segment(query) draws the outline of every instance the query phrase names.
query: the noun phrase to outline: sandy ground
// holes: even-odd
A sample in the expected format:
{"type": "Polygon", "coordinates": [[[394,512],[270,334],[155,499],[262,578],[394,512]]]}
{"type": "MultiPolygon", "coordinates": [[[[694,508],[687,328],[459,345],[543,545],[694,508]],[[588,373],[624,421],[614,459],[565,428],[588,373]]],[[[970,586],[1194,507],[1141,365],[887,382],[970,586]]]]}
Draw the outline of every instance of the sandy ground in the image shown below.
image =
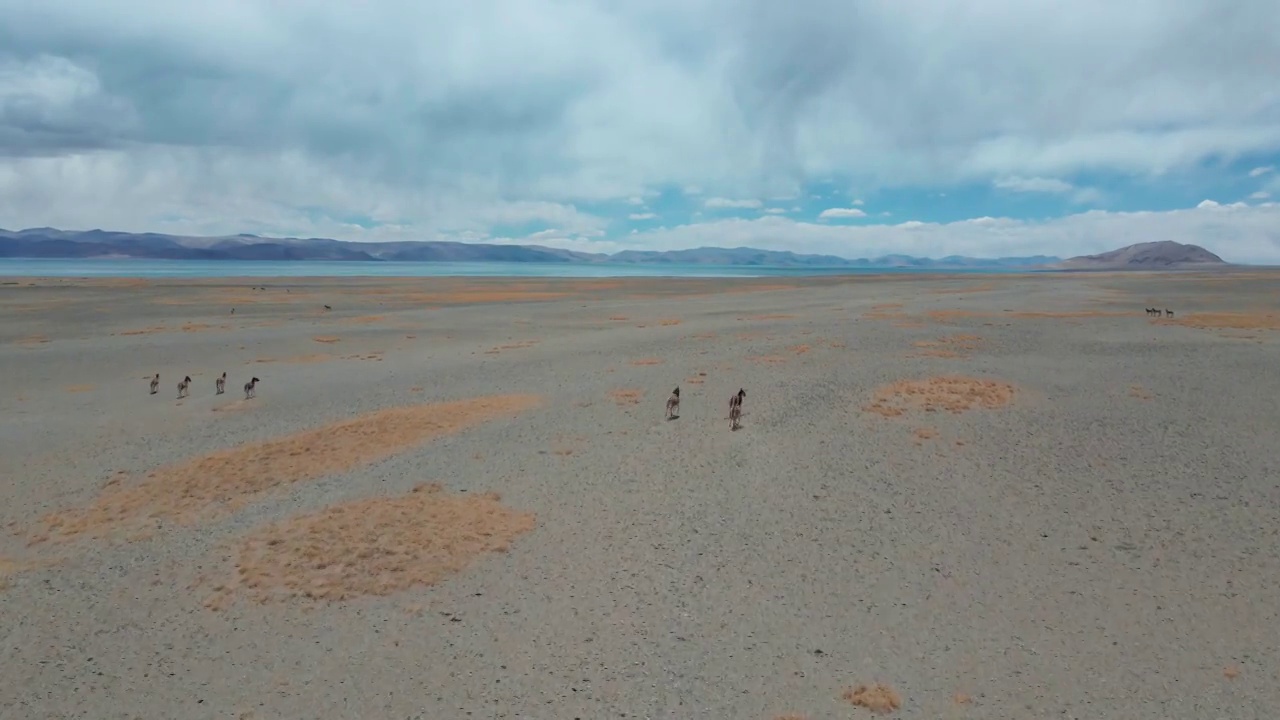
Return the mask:
{"type": "Polygon", "coordinates": [[[0,718],[857,718],[972,718],[1275,719],[1280,711],[1280,275],[1238,273],[748,280],[385,280],[87,281],[6,279],[0,290],[0,629],[0,718]],[[741,430],[728,430],[727,399],[747,389],[741,430]],[[678,419],[664,421],[664,403],[676,384],[683,390],[678,419]],[[257,398],[244,400],[242,384],[257,376],[257,398]],[[182,376],[193,378],[189,398],[176,398],[182,376]],[[1172,318],[1145,315],[1150,305],[1175,310],[1172,318]]]}

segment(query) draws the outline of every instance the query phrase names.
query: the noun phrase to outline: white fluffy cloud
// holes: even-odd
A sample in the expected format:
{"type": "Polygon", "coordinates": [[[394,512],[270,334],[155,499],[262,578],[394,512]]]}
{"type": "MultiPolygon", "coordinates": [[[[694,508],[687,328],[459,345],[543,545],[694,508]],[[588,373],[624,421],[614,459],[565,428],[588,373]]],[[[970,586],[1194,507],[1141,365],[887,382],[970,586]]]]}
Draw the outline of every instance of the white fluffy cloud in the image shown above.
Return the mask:
{"type": "MultiPolygon", "coordinates": [[[[1094,172],[1183,187],[1213,161],[1248,161],[1262,181],[1280,148],[1273,67],[1280,67],[1280,3],[1054,0],[978,0],[940,5],[929,0],[800,0],[793,4],[748,0],[655,0],[647,3],[405,0],[282,2],[242,0],[197,4],[139,0],[0,0],[0,227],[52,226],[191,233],[252,232],[364,239],[492,236],[498,227],[542,222],[573,242],[665,243],[694,234],[689,226],[628,236],[627,215],[640,213],[656,188],[677,188],[721,212],[764,209],[761,200],[805,196],[814,181],[840,182],[871,199],[877,190],[936,192],[966,183],[1061,195],[1084,204],[1101,199],[1078,174],[1094,172]],[[612,217],[584,209],[598,202],[625,208],[612,217]]],[[[1193,211],[1122,216],[1138,236],[1213,230],[1221,242],[1253,243],[1252,209],[1195,226],[1193,211]]],[[[893,226],[850,228],[776,223],[758,244],[840,246],[839,236],[911,239],[893,226]]],[[[948,244],[1004,247],[1008,230],[978,225],[944,225],[948,244]]],[[[1064,243],[1053,252],[1070,254],[1094,242],[1093,236],[1018,225],[1027,237],[1064,243]]],[[[1087,213],[1052,222],[1071,228],[1087,213]]],[[[702,228],[699,242],[713,240],[711,223],[702,228]]]]}
{"type": "Polygon", "coordinates": [[[819,215],[819,219],[838,219],[861,218],[866,216],[866,212],[857,208],[829,208],[822,211],[819,215]]]}

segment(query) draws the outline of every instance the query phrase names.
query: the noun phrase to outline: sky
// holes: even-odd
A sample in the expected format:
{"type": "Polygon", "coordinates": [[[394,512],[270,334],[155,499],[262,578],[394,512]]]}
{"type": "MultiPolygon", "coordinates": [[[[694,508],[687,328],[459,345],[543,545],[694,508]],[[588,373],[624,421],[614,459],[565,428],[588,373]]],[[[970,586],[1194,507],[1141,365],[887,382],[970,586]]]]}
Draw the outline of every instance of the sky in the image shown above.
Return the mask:
{"type": "Polygon", "coordinates": [[[0,0],[0,226],[214,235],[243,233],[352,240],[452,240],[536,244],[596,252],[744,246],[856,258],[896,253],[933,257],[1074,256],[1157,239],[1200,244],[1232,262],[1280,264],[1280,2],[1260,0],[793,0],[449,0],[112,0],[0,0]]]}

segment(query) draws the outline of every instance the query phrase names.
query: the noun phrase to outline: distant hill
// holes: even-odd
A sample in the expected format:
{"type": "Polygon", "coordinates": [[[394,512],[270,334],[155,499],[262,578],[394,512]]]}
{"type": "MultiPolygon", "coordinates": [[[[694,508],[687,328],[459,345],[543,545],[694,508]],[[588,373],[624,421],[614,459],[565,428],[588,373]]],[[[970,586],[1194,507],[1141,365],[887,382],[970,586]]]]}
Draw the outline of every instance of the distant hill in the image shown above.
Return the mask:
{"type": "Polygon", "coordinates": [[[705,247],[671,251],[624,251],[613,254],[586,253],[533,245],[497,244],[426,241],[384,242],[352,242],[318,238],[267,238],[248,234],[214,237],[177,236],[151,233],[140,234],[99,230],[69,231],[50,228],[35,228],[17,231],[0,230],[0,257],[70,259],[115,257],[120,258],[199,260],[426,262],[516,262],[625,264],[698,264],[739,266],[956,269],[963,268],[1032,268],[1060,261],[1050,256],[986,258],[954,256],[936,259],[899,255],[854,259],[825,255],[808,255],[743,247],[733,248],[705,247]]]}
{"type": "Polygon", "coordinates": [[[1169,241],[1161,241],[1136,244],[1100,254],[1074,257],[1058,263],[1053,269],[1074,270],[1160,270],[1223,267],[1228,265],[1219,256],[1199,246],[1169,241]]]}

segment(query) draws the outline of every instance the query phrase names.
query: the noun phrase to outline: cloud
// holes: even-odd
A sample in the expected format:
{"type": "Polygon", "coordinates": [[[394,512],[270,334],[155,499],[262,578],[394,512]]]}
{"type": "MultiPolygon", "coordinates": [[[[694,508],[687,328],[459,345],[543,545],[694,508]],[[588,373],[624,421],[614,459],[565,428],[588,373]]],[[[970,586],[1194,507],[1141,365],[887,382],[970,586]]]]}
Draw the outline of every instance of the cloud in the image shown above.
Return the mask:
{"type": "Polygon", "coordinates": [[[744,200],[737,200],[718,197],[708,198],[704,203],[704,207],[708,208],[723,209],[752,209],[759,208],[763,205],[761,201],[752,199],[744,200]]]}
{"type": "Polygon", "coordinates": [[[763,211],[768,214],[784,214],[788,212],[786,209],[780,208],[768,208],[763,211]]]}
{"type": "MultiPolygon", "coordinates": [[[[142,0],[0,0],[0,226],[98,227],[196,234],[247,232],[367,239],[498,238],[510,227],[539,223],[578,243],[640,242],[668,236],[630,235],[628,200],[670,193],[683,203],[710,196],[706,209],[761,209],[763,202],[726,198],[801,198],[842,186],[879,205],[880,193],[956,195],[1012,179],[1060,181],[1073,187],[1056,193],[1076,203],[1100,202],[1100,191],[1071,184],[1093,175],[1133,180],[1163,208],[1188,188],[1207,194],[1214,164],[1262,168],[1280,165],[1280,116],[1275,111],[1273,67],[1280,67],[1280,4],[1142,0],[1124,3],[991,0],[905,13],[897,0],[804,0],[785,6],[763,0],[657,0],[648,3],[403,0],[367,0],[357,13],[338,0],[292,3],[252,0],[196,5],[142,0]]],[[[814,237],[800,224],[797,236],[760,238],[767,247],[814,237]]],[[[1243,216],[1227,215],[1216,222],[1244,223],[1243,216]]]]}
{"type": "Polygon", "coordinates": [[[653,213],[650,212],[646,213],[633,213],[628,215],[628,219],[635,221],[652,219],[657,217],[657,215],[653,213]]]}
{"type": "Polygon", "coordinates": [[[865,212],[856,208],[829,208],[821,212],[818,217],[821,219],[838,219],[859,218],[867,216],[865,212]]]}
{"type": "Polygon", "coordinates": [[[1094,188],[1081,188],[1071,183],[1055,178],[1034,177],[1030,178],[1016,176],[998,179],[992,185],[998,189],[1019,193],[1036,193],[1069,195],[1072,202],[1076,204],[1088,204],[1101,202],[1103,198],[1102,193],[1094,188]]]}
{"type": "Polygon", "coordinates": [[[1250,199],[1257,200],[1264,200],[1270,198],[1270,193],[1266,191],[1256,191],[1249,196],[1250,199]]]}
{"type": "Polygon", "coordinates": [[[1262,166],[1260,167],[1255,167],[1248,173],[1250,178],[1256,178],[1266,174],[1274,172],[1275,168],[1272,166],[1262,166]]]}
{"type": "Polygon", "coordinates": [[[1032,193],[1066,193],[1074,190],[1074,185],[1058,179],[1048,178],[1032,178],[1012,177],[999,179],[993,183],[996,188],[1015,192],[1032,193]]]}

